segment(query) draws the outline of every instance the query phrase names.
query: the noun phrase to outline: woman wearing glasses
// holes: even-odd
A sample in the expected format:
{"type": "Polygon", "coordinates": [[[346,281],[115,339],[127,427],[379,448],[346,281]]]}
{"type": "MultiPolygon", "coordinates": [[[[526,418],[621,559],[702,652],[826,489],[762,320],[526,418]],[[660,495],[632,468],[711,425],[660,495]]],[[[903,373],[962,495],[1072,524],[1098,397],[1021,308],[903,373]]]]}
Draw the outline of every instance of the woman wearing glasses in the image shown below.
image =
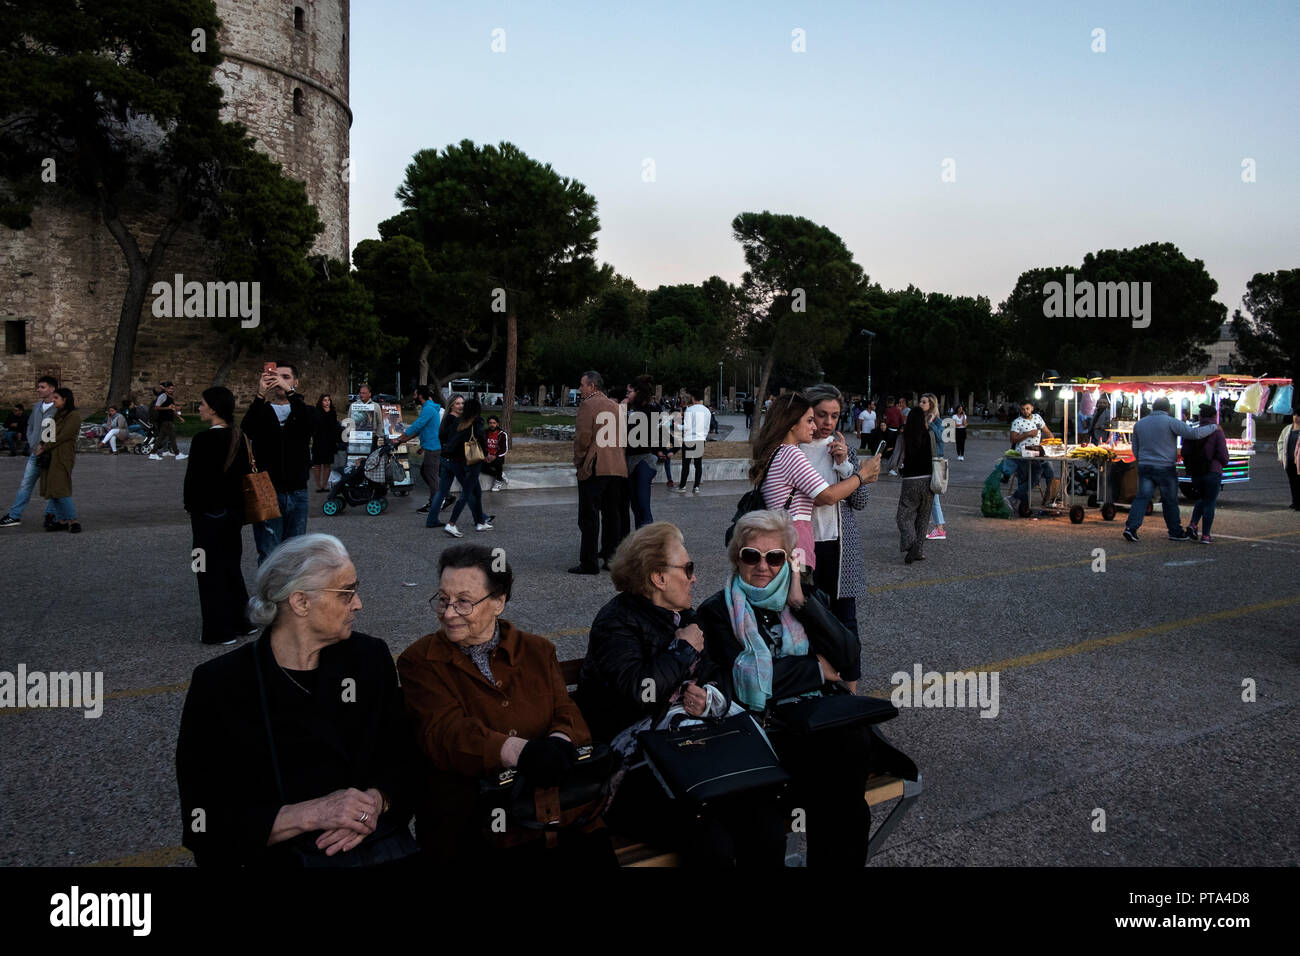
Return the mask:
{"type": "Polygon", "coordinates": [[[726,716],[731,703],[719,685],[723,675],[705,652],[704,637],[691,609],[695,570],[678,527],[666,522],[655,522],[638,529],[621,543],[610,565],[611,577],[618,594],[596,613],[576,695],[596,738],[608,741],[624,761],[607,818],[613,830],[680,851],[687,866],[779,865],[783,862],[784,830],[771,805],[755,800],[714,810],[707,818],[696,818],[669,799],[646,765],[638,765],[637,733],[659,725],[672,706],[678,705],[690,716],[726,716]]]}
{"type": "Polygon", "coordinates": [[[326,534],[309,534],[285,540],[259,567],[248,617],[264,629],[259,639],[196,668],[182,714],[176,758],[185,844],[200,866],[361,866],[412,860],[418,851],[408,828],[412,803],[410,776],[415,756],[405,729],[402,698],[390,652],[385,642],[351,630],[361,605],[356,571],[341,541],[326,534]]]}
{"type": "MultiPolygon", "coordinates": [[[[794,524],[786,512],[769,510],[750,512],[737,521],[728,553],[733,570],[724,588],[700,604],[698,620],[705,636],[705,650],[723,671],[724,690],[754,714],[768,714],[772,706],[788,699],[822,693],[826,685],[841,681],[842,672],[856,667],[859,651],[856,640],[830,612],[819,593],[804,596],[798,574],[791,573],[792,554],[798,543],[794,524]]],[[[863,797],[868,770],[869,740],[865,728],[829,729],[801,735],[784,730],[769,725],[769,738],[793,782],[786,796],[788,814],[798,807],[806,812],[809,866],[865,866],[870,828],[869,809],[863,797]]]]}
{"type": "MultiPolygon", "coordinates": [[[[476,811],[480,780],[499,770],[515,768],[533,785],[554,786],[578,763],[577,747],[591,744],[591,735],[581,713],[568,695],[553,643],[500,618],[511,595],[513,572],[492,548],[466,544],[444,549],[439,558],[439,589],[429,603],[441,627],[419,639],[401,654],[396,664],[424,762],[427,787],[416,810],[416,834],[422,846],[437,862],[489,866],[497,862],[535,859],[546,851],[546,837],[500,850],[484,832],[476,811]]],[[[564,831],[558,835],[559,852],[548,863],[614,865],[614,856],[605,832],[564,831]]]]}

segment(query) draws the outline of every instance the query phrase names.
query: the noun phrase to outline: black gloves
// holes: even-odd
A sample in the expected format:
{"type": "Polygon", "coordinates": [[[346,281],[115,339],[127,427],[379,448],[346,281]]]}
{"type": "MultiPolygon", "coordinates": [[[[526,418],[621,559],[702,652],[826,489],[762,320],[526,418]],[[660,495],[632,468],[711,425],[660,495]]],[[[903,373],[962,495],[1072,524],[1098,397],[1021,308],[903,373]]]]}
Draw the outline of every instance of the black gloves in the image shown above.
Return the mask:
{"type": "Polygon", "coordinates": [[[548,736],[528,742],[520,754],[517,764],[518,770],[534,785],[545,787],[557,785],[568,770],[577,764],[577,752],[572,743],[559,737],[548,736]]]}

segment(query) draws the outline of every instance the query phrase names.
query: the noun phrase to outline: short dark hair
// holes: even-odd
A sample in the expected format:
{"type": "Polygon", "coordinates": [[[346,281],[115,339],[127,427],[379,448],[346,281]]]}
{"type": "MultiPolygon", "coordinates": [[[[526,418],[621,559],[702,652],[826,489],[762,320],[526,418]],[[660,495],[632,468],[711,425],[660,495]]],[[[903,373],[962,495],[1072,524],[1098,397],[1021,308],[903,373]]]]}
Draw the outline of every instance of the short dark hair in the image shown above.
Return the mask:
{"type": "Polygon", "coordinates": [[[426,384],[419,384],[415,386],[414,393],[421,399],[427,401],[431,400],[438,404],[441,404],[433,389],[426,384]]]}
{"type": "Polygon", "coordinates": [[[65,402],[64,411],[68,411],[75,410],[75,402],[73,392],[67,388],[56,388],[55,393],[62,397],[65,402]]]}
{"type": "Polygon", "coordinates": [[[513,584],[513,571],[508,562],[504,560],[504,551],[477,544],[457,544],[444,550],[439,556],[438,569],[439,578],[447,568],[457,569],[478,568],[482,570],[487,580],[490,593],[494,595],[502,595],[508,601],[511,596],[513,584]],[[498,571],[493,567],[499,563],[504,565],[504,570],[498,571]],[[502,558],[498,563],[498,552],[502,558]]]}
{"type": "Polygon", "coordinates": [[[603,378],[600,373],[590,369],[582,374],[582,378],[586,378],[595,389],[599,390],[603,390],[604,382],[603,378]]]}
{"type": "Polygon", "coordinates": [[[1024,398],[1018,403],[1022,406],[1027,404],[1033,406],[1035,405],[1034,401],[1029,398],[1024,398]]]}
{"type": "Polygon", "coordinates": [[[56,377],[49,375],[42,375],[36,379],[36,384],[44,383],[49,385],[53,388],[58,388],[59,384],[58,380],[56,377]]]}
{"type": "Polygon", "coordinates": [[[688,393],[695,401],[703,401],[704,394],[704,390],[698,386],[693,386],[688,389],[688,393]]]}
{"type": "Polygon", "coordinates": [[[223,386],[212,386],[202,392],[202,397],[213,413],[229,425],[233,423],[236,402],[231,390],[223,386]]]}
{"type": "Polygon", "coordinates": [[[291,371],[293,377],[298,379],[299,374],[295,364],[277,359],[276,364],[277,367],[288,367],[291,371]]]}

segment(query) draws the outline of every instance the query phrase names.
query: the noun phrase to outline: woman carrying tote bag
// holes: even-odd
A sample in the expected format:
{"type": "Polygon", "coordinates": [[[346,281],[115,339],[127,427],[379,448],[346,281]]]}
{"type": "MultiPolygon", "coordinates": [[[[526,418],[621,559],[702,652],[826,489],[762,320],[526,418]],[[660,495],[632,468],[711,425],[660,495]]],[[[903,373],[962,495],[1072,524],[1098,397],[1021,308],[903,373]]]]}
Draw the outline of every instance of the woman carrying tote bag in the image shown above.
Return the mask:
{"type": "Polygon", "coordinates": [[[931,490],[934,494],[931,512],[931,519],[934,527],[927,536],[927,540],[946,540],[946,532],[944,526],[944,518],[940,502],[941,495],[946,492],[949,472],[949,464],[945,457],[945,447],[943,437],[943,423],[937,413],[938,399],[933,393],[927,393],[925,397],[929,400],[930,408],[928,423],[931,434],[931,490]]]}

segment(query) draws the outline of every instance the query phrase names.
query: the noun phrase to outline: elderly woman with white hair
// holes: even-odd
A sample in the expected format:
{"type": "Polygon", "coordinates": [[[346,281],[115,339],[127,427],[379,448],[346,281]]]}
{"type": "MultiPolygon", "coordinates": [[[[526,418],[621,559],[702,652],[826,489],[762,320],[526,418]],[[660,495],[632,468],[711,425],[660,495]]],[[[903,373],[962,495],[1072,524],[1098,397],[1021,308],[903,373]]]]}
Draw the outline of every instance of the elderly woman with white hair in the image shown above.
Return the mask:
{"type": "Polygon", "coordinates": [[[418,850],[409,830],[414,752],[404,721],[402,696],[391,653],[383,641],[351,630],[361,606],[356,569],[338,538],[310,533],[284,541],[259,567],[248,618],[264,629],[259,639],[196,668],[183,708],[176,757],[185,844],[199,865],[313,866],[366,866],[413,860],[418,850]]]}
{"type": "Polygon", "coordinates": [[[791,518],[785,511],[763,510],[748,513],[737,521],[728,554],[732,568],[725,587],[701,603],[696,620],[704,633],[706,654],[723,672],[722,686],[728,696],[762,719],[770,740],[793,782],[786,798],[790,809],[805,811],[809,866],[865,866],[870,830],[870,813],[864,797],[872,739],[861,725],[801,732],[782,719],[782,705],[807,697],[844,694],[843,672],[857,669],[860,650],[856,637],[831,613],[821,592],[803,593],[799,575],[790,571],[798,538],[791,518]]]}

